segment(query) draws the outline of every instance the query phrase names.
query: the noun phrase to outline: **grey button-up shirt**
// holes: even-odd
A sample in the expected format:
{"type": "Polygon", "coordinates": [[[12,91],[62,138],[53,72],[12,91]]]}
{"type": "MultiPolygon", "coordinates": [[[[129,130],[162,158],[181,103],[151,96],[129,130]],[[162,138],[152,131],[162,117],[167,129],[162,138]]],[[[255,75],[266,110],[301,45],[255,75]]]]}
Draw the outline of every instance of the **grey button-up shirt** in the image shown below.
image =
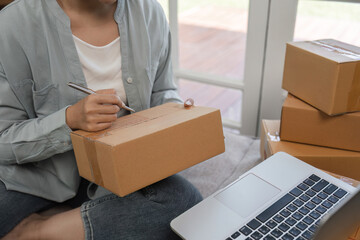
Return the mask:
{"type": "MultiPolygon", "coordinates": [[[[67,200],[75,195],[80,181],[69,134],[70,130],[65,121],[65,108],[82,99],[85,95],[67,86],[67,82],[71,81],[82,85],[86,84],[71,32],[69,19],[55,0],[17,0],[2,10],[0,14],[0,178],[9,190],[16,190],[60,202],[67,200]]],[[[114,18],[118,25],[121,42],[122,67],[123,81],[129,106],[138,111],[170,101],[181,102],[173,82],[170,55],[170,35],[168,25],[160,5],[154,0],[118,0],[117,7],[114,18]]]]}

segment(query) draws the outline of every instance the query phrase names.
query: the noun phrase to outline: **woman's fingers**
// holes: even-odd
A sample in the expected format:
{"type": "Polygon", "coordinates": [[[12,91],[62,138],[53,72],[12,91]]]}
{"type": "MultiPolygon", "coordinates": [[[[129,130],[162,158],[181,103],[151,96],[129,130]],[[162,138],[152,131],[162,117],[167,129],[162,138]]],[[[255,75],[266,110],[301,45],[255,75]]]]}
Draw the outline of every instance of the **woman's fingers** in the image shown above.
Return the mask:
{"type": "Polygon", "coordinates": [[[106,129],[110,127],[111,127],[112,123],[111,122],[109,123],[97,123],[92,125],[87,128],[89,129],[84,129],[82,130],[91,131],[98,131],[106,129]]]}
{"type": "Polygon", "coordinates": [[[91,122],[102,123],[109,123],[114,122],[117,118],[117,114],[97,114],[99,115],[94,115],[91,122]]]}
{"type": "Polygon", "coordinates": [[[98,105],[94,107],[96,108],[95,112],[97,112],[99,114],[115,114],[120,111],[120,107],[116,105],[98,105]]]}
{"type": "Polygon", "coordinates": [[[120,110],[124,104],[116,94],[114,89],[97,90],[96,94],[92,94],[81,100],[77,103],[71,106],[67,109],[66,116],[66,121],[70,128],[75,129],[82,129],[88,131],[98,131],[110,127],[112,122],[114,122],[117,118],[117,114],[120,110]]]}
{"type": "Polygon", "coordinates": [[[113,122],[117,119],[117,115],[115,114],[98,114],[96,115],[89,115],[85,116],[84,120],[83,120],[81,129],[88,131],[97,131],[102,130],[111,126],[112,122],[113,122]]]}
{"type": "Polygon", "coordinates": [[[96,91],[97,95],[98,96],[99,96],[98,100],[100,104],[111,104],[119,106],[121,109],[124,105],[124,104],[121,100],[114,89],[102,89],[104,90],[100,90],[96,91]]]}
{"type": "Polygon", "coordinates": [[[99,94],[105,94],[116,95],[117,94],[115,90],[116,89],[103,89],[101,90],[97,90],[96,93],[99,94]]]}
{"type": "Polygon", "coordinates": [[[97,104],[107,104],[116,105],[120,108],[121,108],[125,105],[124,104],[121,100],[119,96],[110,94],[93,94],[95,95],[90,95],[89,97],[91,96],[97,104]]]}

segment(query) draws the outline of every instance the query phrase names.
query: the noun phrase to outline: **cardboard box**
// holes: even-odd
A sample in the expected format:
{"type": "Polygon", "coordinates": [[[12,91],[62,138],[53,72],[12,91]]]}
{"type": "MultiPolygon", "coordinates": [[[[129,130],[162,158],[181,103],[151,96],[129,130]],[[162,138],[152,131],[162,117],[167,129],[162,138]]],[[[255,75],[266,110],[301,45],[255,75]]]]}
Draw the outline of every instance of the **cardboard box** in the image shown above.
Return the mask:
{"type": "Polygon", "coordinates": [[[356,231],[347,239],[349,240],[360,240],[360,227],[358,227],[356,231]]]}
{"type": "MultiPolygon", "coordinates": [[[[359,186],[359,181],[348,177],[340,176],[344,174],[335,174],[332,172],[344,172],[346,176],[357,176],[356,179],[360,180],[360,153],[348,151],[315,146],[284,141],[281,141],[279,136],[280,120],[262,120],[261,142],[260,147],[261,155],[263,160],[280,151],[286,152],[318,168],[327,170],[327,173],[355,187],[359,186]],[[348,170],[342,166],[338,168],[335,166],[340,165],[349,166],[348,170]],[[351,171],[351,165],[354,165],[355,169],[351,171]],[[359,163],[355,164],[357,160],[359,163]]],[[[355,232],[347,240],[360,240],[360,225],[355,232]]]]}
{"type": "Polygon", "coordinates": [[[286,152],[291,155],[298,158],[311,165],[320,169],[327,171],[358,180],[360,181],[360,152],[350,151],[304,144],[285,141],[280,140],[279,134],[280,122],[279,120],[262,120],[261,147],[261,155],[264,160],[279,151],[286,152]]]}
{"type": "Polygon", "coordinates": [[[168,103],[163,105],[119,118],[111,128],[98,132],[74,131],[71,135],[80,175],[120,196],[124,196],[176,173],[187,168],[221,153],[225,151],[224,139],[220,111],[213,108],[194,106],[186,109],[182,104],[168,103]]]}
{"type": "Polygon", "coordinates": [[[292,94],[329,115],[335,115],[349,112],[360,111],[360,48],[334,40],[328,39],[323,40],[288,43],[286,49],[285,63],[282,87],[292,94]]]}
{"type": "Polygon", "coordinates": [[[297,98],[289,94],[283,105],[281,118],[280,137],[283,140],[316,145],[343,149],[355,151],[360,151],[360,112],[344,114],[337,116],[329,116],[309,105],[297,98]]]}

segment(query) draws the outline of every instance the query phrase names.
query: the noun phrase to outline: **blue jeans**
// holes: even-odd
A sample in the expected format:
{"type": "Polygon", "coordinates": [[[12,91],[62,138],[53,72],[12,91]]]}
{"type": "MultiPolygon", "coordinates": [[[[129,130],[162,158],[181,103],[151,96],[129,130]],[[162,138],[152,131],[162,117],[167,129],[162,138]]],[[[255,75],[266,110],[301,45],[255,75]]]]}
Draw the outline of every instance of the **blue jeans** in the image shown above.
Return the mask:
{"type": "MultiPolygon", "coordinates": [[[[88,182],[82,181],[77,195],[72,199],[64,203],[74,208],[80,206],[85,232],[85,240],[102,239],[108,240],[119,239],[179,239],[170,229],[170,221],[174,218],[200,201],[202,198],[199,192],[188,181],[177,175],[175,175],[124,197],[119,197],[113,194],[107,195],[94,200],[88,199],[86,193],[88,182]]],[[[56,205],[57,203],[34,196],[18,192],[6,190],[4,185],[0,180],[0,238],[4,236],[10,231],[23,219],[33,213],[48,209],[56,205]]]]}

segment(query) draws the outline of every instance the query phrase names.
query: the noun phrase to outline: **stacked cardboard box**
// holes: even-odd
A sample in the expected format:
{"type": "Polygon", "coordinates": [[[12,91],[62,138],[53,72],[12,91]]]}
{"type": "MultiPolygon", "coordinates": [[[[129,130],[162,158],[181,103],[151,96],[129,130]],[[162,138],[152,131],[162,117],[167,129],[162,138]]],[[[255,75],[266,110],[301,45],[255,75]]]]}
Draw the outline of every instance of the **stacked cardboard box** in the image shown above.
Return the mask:
{"type": "Polygon", "coordinates": [[[328,39],[323,40],[299,42],[288,43],[286,49],[283,83],[282,87],[290,93],[325,113],[328,115],[336,115],[351,112],[360,111],[360,48],[334,40],[328,39]]]}
{"type": "Polygon", "coordinates": [[[360,180],[360,152],[318,146],[287,141],[281,140],[279,135],[280,127],[280,120],[262,120],[261,147],[261,155],[263,160],[278,152],[286,152],[320,169],[358,180],[360,180]]]}
{"type": "Polygon", "coordinates": [[[283,105],[281,119],[280,138],[283,140],[329,147],[356,151],[360,151],[360,112],[346,114],[333,116],[329,116],[297,98],[289,94],[283,105]]]}
{"type": "Polygon", "coordinates": [[[279,133],[280,141],[276,146],[290,148],[294,155],[315,166],[333,172],[360,180],[360,52],[360,48],[331,39],[287,43],[283,81],[283,88],[289,92],[283,105],[279,133]]]}

